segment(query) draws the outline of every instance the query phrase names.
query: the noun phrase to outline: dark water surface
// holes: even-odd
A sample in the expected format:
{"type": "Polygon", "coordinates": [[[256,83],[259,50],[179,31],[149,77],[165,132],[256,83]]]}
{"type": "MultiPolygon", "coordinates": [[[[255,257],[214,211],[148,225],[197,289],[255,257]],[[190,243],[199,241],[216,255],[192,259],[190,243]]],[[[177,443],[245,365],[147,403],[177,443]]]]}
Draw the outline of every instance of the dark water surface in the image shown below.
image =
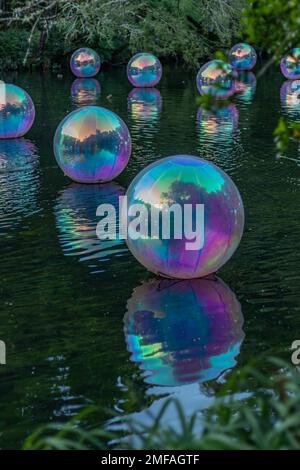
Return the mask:
{"type": "MultiPolygon", "coordinates": [[[[197,108],[195,78],[179,69],[166,70],[160,86],[147,92],[132,90],[123,68],[102,71],[98,79],[82,84],[69,75],[60,80],[50,74],[8,75],[0,78],[24,87],[31,95],[36,105],[37,117],[33,127],[23,140],[0,141],[0,238],[1,252],[0,275],[0,339],[6,343],[7,365],[0,365],[0,448],[20,448],[26,436],[40,424],[67,420],[90,403],[147,421],[147,410],[156,411],[168,396],[177,396],[188,414],[212,403],[214,393],[226,380],[229,368],[240,367],[253,357],[270,354],[285,356],[293,340],[300,338],[300,171],[297,144],[293,144],[287,159],[276,159],[272,133],[280,114],[299,121],[300,104],[291,87],[286,87],[289,94],[281,106],[280,91],[283,80],[278,71],[272,70],[258,80],[256,90],[246,89],[228,109],[215,116],[197,108]],[[96,237],[96,208],[100,203],[117,201],[137,173],[148,164],[164,156],[182,153],[200,155],[216,163],[232,177],[240,191],[245,204],[246,226],[241,245],[232,259],[219,272],[220,281],[160,282],[135,261],[122,241],[100,242],[96,237]],[[71,183],[56,165],[52,149],[54,132],[61,119],[74,108],[86,103],[103,105],[118,113],[128,125],[133,139],[133,153],[127,169],[112,184],[89,186],[71,183]]],[[[177,418],[171,408],[166,417],[168,424],[177,418]]],[[[261,369],[268,368],[261,359],[261,369]]]]}

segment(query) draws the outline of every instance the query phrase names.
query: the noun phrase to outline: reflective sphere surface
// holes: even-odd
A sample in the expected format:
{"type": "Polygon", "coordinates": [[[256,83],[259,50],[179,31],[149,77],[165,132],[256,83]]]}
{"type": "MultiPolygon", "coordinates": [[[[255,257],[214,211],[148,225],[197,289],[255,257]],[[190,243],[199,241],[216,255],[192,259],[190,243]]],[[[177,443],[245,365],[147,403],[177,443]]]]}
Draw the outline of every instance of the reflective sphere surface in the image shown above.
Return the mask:
{"type": "Polygon", "coordinates": [[[170,280],[151,280],[136,288],[127,303],[127,312],[124,318],[124,330],[128,349],[131,354],[131,360],[138,364],[143,373],[145,382],[156,385],[175,386],[197,382],[203,382],[217,378],[224,371],[234,367],[244,336],[242,328],[243,320],[240,305],[234,294],[226,284],[218,278],[178,281],[170,280]]]}
{"type": "Polygon", "coordinates": [[[32,99],[24,89],[12,84],[5,84],[4,82],[0,82],[0,139],[15,138],[20,137],[27,133],[33,124],[35,117],[35,108],[32,99]]]}
{"type": "Polygon", "coordinates": [[[85,183],[93,183],[110,181],[121,173],[127,164],[131,153],[131,138],[127,126],[121,118],[111,111],[102,107],[88,106],[74,111],[65,117],[58,127],[54,139],[54,151],[57,162],[65,174],[75,181],[85,183]]]}
{"type": "Polygon", "coordinates": [[[285,56],[281,59],[280,66],[282,74],[288,79],[294,80],[295,79],[300,79],[300,48],[294,48],[285,56]]]}
{"type": "Polygon", "coordinates": [[[230,258],[236,249],[242,236],[244,223],[244,212],[243,205],[239,192],[229,176],[216,166],[208,161],[194,156],[179,155],[168,157],[157,161],[147,167],[135,177],[127,191],[128,215],[128,230],[127,243],[129,248],[138,261],[150,271],[162,276],[182,279],[203,277],[215,272],[230,258]],[[138,220],[131,211],[138,203],[142,210],[141,222],[134,231],[138,220]],[[176,217],[169,214],[171,206],[176,208],[176,217]],[[199,214],[202,207],[204,214],[204,224],[199,214]]]}
{"type": "Polygon", "coordinates": [[[127,75],[130,82],[133,86],[138,87],[152,87],[158,84],[162,76],[162,66],[158,58],[152,54],[148,53],[138,53],[132,57],[128,64],[127,69],[127,75]]]}
{"type": "Polygon", "coordinates": [[[248,71],[252,69],[256,64],[257,59],[257,55],[255,49],[250,45],[246,43],[239,43],[232,47],[229,53],[229,61],[233,68],[239,71],[248,71]]]}
{"type": "Polygon", "coordinates": [[[98,54],[92,49],[88,48],[80,48],[73,53],[70,60],[70,67],[73,74],[78,77],[81,78],[93,77],[99,72],[101,64],[100,58],[98,54]]]}
{"type": "Polygon", "coordinates": [[[200,94],[212,94],[216,98],[221,99],[225,99],[231,96],[235,93],[235,74],[230,64],[224,62],[220,60],[212,60],[202,66],[198,72],[196,79],[197,88],[200,94]]]}

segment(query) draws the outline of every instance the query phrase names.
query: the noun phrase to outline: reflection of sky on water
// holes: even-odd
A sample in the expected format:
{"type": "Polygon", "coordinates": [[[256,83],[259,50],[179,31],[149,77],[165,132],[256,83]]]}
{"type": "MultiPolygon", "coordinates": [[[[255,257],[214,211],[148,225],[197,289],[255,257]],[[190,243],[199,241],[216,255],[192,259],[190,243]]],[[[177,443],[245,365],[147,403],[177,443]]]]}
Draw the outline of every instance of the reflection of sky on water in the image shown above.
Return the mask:
{"type": "Polygon", "coordinates": [[[156,85],[160,80],[162,75],[162,66],[160,62],[153,54],[145,53],[137,53],[129,62],[127,68],[127,75],[129,80],[133,86],[142,87],[152,87],[156,85]]]}
{"type": "Polygon", "coordinates": [[[132,297],[127,302],[127,312],[124,319],[126,342],[133,362],[137,363],[142,371],[145,382],[155,385],[164,386],[175,386],[211,380],[220,376],[224,371],[234,367],[244,336],[242,329],[243,319],[239,303],[233,293],[225,283],[219,279],[206,279],[185,281],[163,280],[154,280],[146,282],[134,290],[132,297]]]}
{"type": "Polygon", "coordinates": [[[152,88],[135,88],[128,94],[128,110],[132,118],[137,125],[139,124],[142,125],[148,123],[155,123],[159,119],[162,108],[162,98],[159,90],[152,88]]]}
{"type": "Polygon", "coordinates": [[[285,112],[290,118],[294,118],[299,120],[300,114],[300,80],[288,80],[283,83],[280,91],[280,95],[282,107],[285,112]]]}
{"type": "Polygon", "coordinates": [[[11,140],[0,140],[0,234],[4,235],[24,218],[33,215],[38,209],[37,199],[39,188],[39,177],[38,168],[39,158],[35,144],[26,139],[15,139],[11,140]]]}
{"type": "Polygon", "coordinates": [[[93,185],[84,185],[73,183],[62,191],[58,197],[55,209],[57,227],[59,232],[59,238],[63,251],[66,256],[74,256],[78,257],[80,261],[88,262],[88,265],[92,268],[92,272],[102,272],[97,262],[102,261],[107,261],[113,256],[119,256],[128,249],[125,246],[124,240],[99,240],[96,233],[96,227],[101,218],[96,216],[97,207],[101,204],[110,204],[115,207],[117,216],[117,226],[118,228],[119,200],[119,196],[123,196],[125,193],[124,189],[116,183],[112,183],[93,185]]]}
{"type": "Polygon", "coordinates": [[[232,103],[231,105],[214,110],[207,110],[201,107],[198,109],[197,118],[197,125],[199,136],[199,141],[205,143],[209,141],[225,143],[232,138],[233,133],[237,130],[238,125],[239,115],[236,105],[232,103]]]}
{"type": "Polygon", "coordinates": [[[256,77],[253,72],[242,72],[242,71],[238,73],[238,77],[236,81],[236,90],[238,102],[239,101],[246,103],[251,103],[253,100],[255,94],[257,82],[256,77]]]}
{"type": "Polygon", "coordinates": [[[98,80],[93,78],[78,78],[72,83],[71,92],[72,101],[75,106],[95,105],[100,97],[101,91],[101,86],[98,80]]]}

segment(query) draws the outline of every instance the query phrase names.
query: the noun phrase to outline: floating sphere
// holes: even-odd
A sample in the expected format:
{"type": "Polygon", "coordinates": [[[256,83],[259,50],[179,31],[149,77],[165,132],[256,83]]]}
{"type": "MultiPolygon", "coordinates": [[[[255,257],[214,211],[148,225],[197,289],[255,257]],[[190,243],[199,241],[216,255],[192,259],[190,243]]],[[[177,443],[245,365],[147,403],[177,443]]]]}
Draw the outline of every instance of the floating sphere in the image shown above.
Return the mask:
{"type": "MultiPolygon", "coordinates": [[[[150,271],[165,277],[186,279],[206,276],[217,271],[232,256],[242,237],[244,222],[244,212],[242,200],[236,187],[228,175],[215,165],[199,157],[184,155],[177,155],[158,160],[146,168],[134,178],[127,192],[128,213],[127,224],[128,231],[127,242],[129,248],[138,261],[150,271]],[[134,229],[138,219],[132,216],[132,208],[136,208],[135,204],[139,204],[141,217],[140,227],[134,229]],[[204,209],[204,224],[199,213],[199,204],[204,209]],[[174,218],[170,214],[172,205],[174,212],[174,218]],[[196,242],[191,246],[190,241],[196,242]],[[195,230],[192,234],[191,227],[195,230]],[[168,219],[170,228],[168,231],[168,219]]],[[[121,216],[124,217],[124,209],[121,216]]]]}
{"type": "Polygon", "coordinates": [[[243,327],[243,317],[240,305],[234,294],[226,284],[218,278],[210,279],[202,279],[181,281],[167,280],[153,280],[143,283],[140,287],[136,288],[127,303],[127,312],[124,318],[124,330],[128,349],[131,354],[131,360],[138,364],[143,373],[145,382],[155,385],[168,386],[175,386],[211,380],[218,377],[225,371],[235,366],[236,362],[235,358],[239,353],[240,347],[244,338],[243,327]]]}
{"type": "Polygon", "coordinates": [[[33,124],[35,117],[35,108],[32,99],[24,89],[12,84],[6,84],[0,81],[0,139],[15,138],[20,137],[27,133],[33,124]]]}
{"type": "Polygon", "coordinates": [[[282,105],[284,109],[290,117],[295,118],[299,118],[300,110],[300,80],[286,80],[283,84],[280,91],[280,96],[282,105]]]}
{"type": "Polygon", "coordinates": [[[227,63],[220,60],[213,60],[203,65],[198,72],[196,80],[198,90],[201,95],[210,94],[219,99],[225,99],[231,96],[235,93],[235,74],[230,64],[227,63]]]}
{"type": "Polygon", "coordinates": [[[80,48],[73,53],[70,60],[70,67],[73,74],[78,77],[81,78],[93,77],[93,76],[97,75],[100,69],[101,63],[99,55],[92,49],[88,48],[80,48]]]}
{"type": "Polygon", "coordinates": [[[294,80],[295,79],[300,79],[300,48],[293,48],[288,54],[281,59],[280,66],[282,74],[288,79],[294,80]]]}
{"type": "Polygon", "coordinates": [[[162,76],[162,66],[158,58],[152,54],[148,53],[138,53],[132,57],[128,64],[127,69],[127,75],[130,82],[133,86],[138,87],[152,87],[158,84],[162,76]]]}
{"type": "Polygon", "coordinates": [[[130,157],[131,151],[131,138],[127,127],[121,118],[111,111],[102,107],[92,106],[87,106],[72,112],[64,118],[58,127],[54,139],[54,151],[57,162],[63,172],[73,180],[78,182],[87,183],[107,182],[119,175],[126,166],[130,157]]]}
{"type": "Polygon", "coordinates": [[[72,83],[71,92],[72,100],[75,105],[79,106],[94,105],[96,104],[101,92],[101,88],[100,84],[98,80],[93,78],[84,78],[80,79],[78,78],[72,83]]]}
{"type": "Polygon", "coordinates": [[[257,55],[255,49],[250,45],[246,43],[239,43],[232,47],[229,53],[229,61],[233,68],[240,71],[248,71],[254,68],[256,64],[257,59],[257,55]]]}

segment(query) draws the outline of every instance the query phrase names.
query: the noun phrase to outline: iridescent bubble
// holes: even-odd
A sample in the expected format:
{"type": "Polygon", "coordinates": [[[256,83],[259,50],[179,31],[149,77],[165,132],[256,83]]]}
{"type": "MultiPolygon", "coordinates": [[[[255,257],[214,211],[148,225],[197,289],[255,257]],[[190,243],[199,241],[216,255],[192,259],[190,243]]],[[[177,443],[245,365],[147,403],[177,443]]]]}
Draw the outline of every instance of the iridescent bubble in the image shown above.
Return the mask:
{"type": "Polygon", "coordinates": [[[202,139],[203,136],[209,137],[218,138],[218,140],[225,140],[238,128],[238,124],[239,116],[238,110],[235,104],[231,103],[230,105],[215,109],[210,110],[200,107],[197,114],[197,121],[202,139]]]}
{"type": "Polygon", "coordinates": [[[158,89],[152,88],[135,88],[128,94],[128,110],[131,116],[136,122],[140,123],[149,122],[153,122],[157,121],[162,109],[162,98],[160,93],[158,89]]]}
{"type": "Polygon", "coordinates": [[[158,84],[162,76],[162,66],[158,58],[152,54],[148,53],[138,53],[132,57],[128,64],[127,69],[127,73],[128,79],[133,86],[138,87],[152,87],[158,84]]]}
{"type": "Polygon", "coordinates": [[[35,117],[35,108],[32,99],[24,89],[12,84],[6,84],[0,81],[0,139],[15,138],[20,137],[27,133],[33,124],[35,117]]]}
{"type": "Polygon", "coordinates": [[[99,266],[98,262],[103,262],[108,261],[114,256],[120,256],[123,252],[127,252],[127,248],[124,241],[118,237],[114,237],[114,233],[107,233],[108,239],[102,239],[98,238],[96,229],[100,219],[97,215],[97,208],[103,204],[109,204],[113,206],[116,212],[116,233],[119,233],[118,221],[119,219],[119,197],[124,196],[125,191],[121,186],[114,182],[103,184],[85,185],[74,183],[61,191],[58,198],[55,208],[56,222],[59,233],[59,239],[65,256],[73,256],[78,257],[81,262],[87,263],[94,273],[102,272],[103,268],[99,266]]]}
{"type": "Polygon", "coordinates": [[[242,328],[243,324],[243,317],[240,305],[234,294],[221,279],[203,279],[179,281],[169,280],[152,280],[144,283],[134,290],[132,297],[127,301],[127,312],[124,318],[124,329],[128,349],[131,354],[131,360],[138,364],[143,373],[144,379],[147,383],[164,386],[175,386],[197,382],[203,382],[217,378],[225,371],[235,366],[236,362],[244,336],[242,328]]]}
{"type": "Polygon", "coordinates": [[[130,157],[131,151],[131,138],[127,126],[121,118],[111,111],[102,107],[88,106],[74,111],[65,117],[58,127],[54,139],[54,151],[57,162],[65,174],[75,181],[85,183],[107,182],[119,175],[126,166],[130,157]]]}
{"type": "Polygon", "coordinates": [[[78,77],[81,78],[93,77],[93,76],[97,75],[100,69],[101,63],[99,55],[91,48],[80,48],[73,53],[70,60],[70,67],[73,74],[78,77]]]}
{"type": "Polygon", "coordinates": [[[300,48],[293,48],[290,52],[281,59],[280,66],[282,74],[288,79],[294,80],[295,79],[300,79],[300,48]]]}
{"type": "Polygon", "coordinates": [[[299,117],[300,109],[300,80],[288,80],[283,83],[280,92],[280,96],[282,105],[284,109],[290,116],[294,118],[299,117]]]}
{"type": "Polygon", "coordinates": [[[237,78],[236,83],[236,93],[238,94],[238,98],[242,101],[248,103],[252,101],[255,94],[257,82],[256,77],[253,72],[241,71],[240,71],[237,78]]]}
{"type": "Polygon", "coordinates": [[[96,104],[101,92],[101,87],[99,82],[97,79],[89,78],[84,78],[80,79],[76,79],[72,84],[71,91],[72,100],[75,105],[79,106],[92,105],[96,104]]]}
{"type": "Polygon", "coordinates": [[[202,277],[215,272],[228,261],[236,249],[242,236],[244,223],[244,212],[242,200],[236,187],[228,175],[215,165],[199,157],[184,155],[177,155],[158,160],[143,170],[132,182],[127,191],[128,213],[128,230],[127,243],[129,248],[138,261],[150,271],[166,277],[186,279],[202,277]],[[133,228],[138,219],[130,217],[130,207],[136,208],[135,203],[143,207],[140,227],[133,228]],[[199,212],[199,205],[204,205],[204,225],[199,212]],[[176,204],[176,215],[170,217],[170,207],[176,204]],[[204,233],[204,245],[201,237],[204,233]],[[168,233],[168,219],[170,228],[168,233]]]}
{"type": "Polygon", "coordinates": [[[255,49],[250,45],[246,43],[239,43],[232,47],[229,53],[229,61],[234,69],[241,71],[248,71],[254,68],[256,64],[257,59],[257,55],[255,49]]]}
{"type": "Polygon", "coordinates": [[[199,93],[203,95],[210,94],[219,99],[225,99],[231,96],[235,93],[235,74],[230,64],[226,63],[221,60],[213,60],[203,65],[198,72],[196,79],[197,86],[199,93]]]}
{"type": "Polygon", "coordinates": [[[38,169],[39,158],[36,146],[29,140],[21,138],[15,139],[0,140],[0,235],[6,235],[10,229],[14,227],[23,220],[39,210],[38,203],[38,194],[40,189],[40,185],[38,169]]]}

